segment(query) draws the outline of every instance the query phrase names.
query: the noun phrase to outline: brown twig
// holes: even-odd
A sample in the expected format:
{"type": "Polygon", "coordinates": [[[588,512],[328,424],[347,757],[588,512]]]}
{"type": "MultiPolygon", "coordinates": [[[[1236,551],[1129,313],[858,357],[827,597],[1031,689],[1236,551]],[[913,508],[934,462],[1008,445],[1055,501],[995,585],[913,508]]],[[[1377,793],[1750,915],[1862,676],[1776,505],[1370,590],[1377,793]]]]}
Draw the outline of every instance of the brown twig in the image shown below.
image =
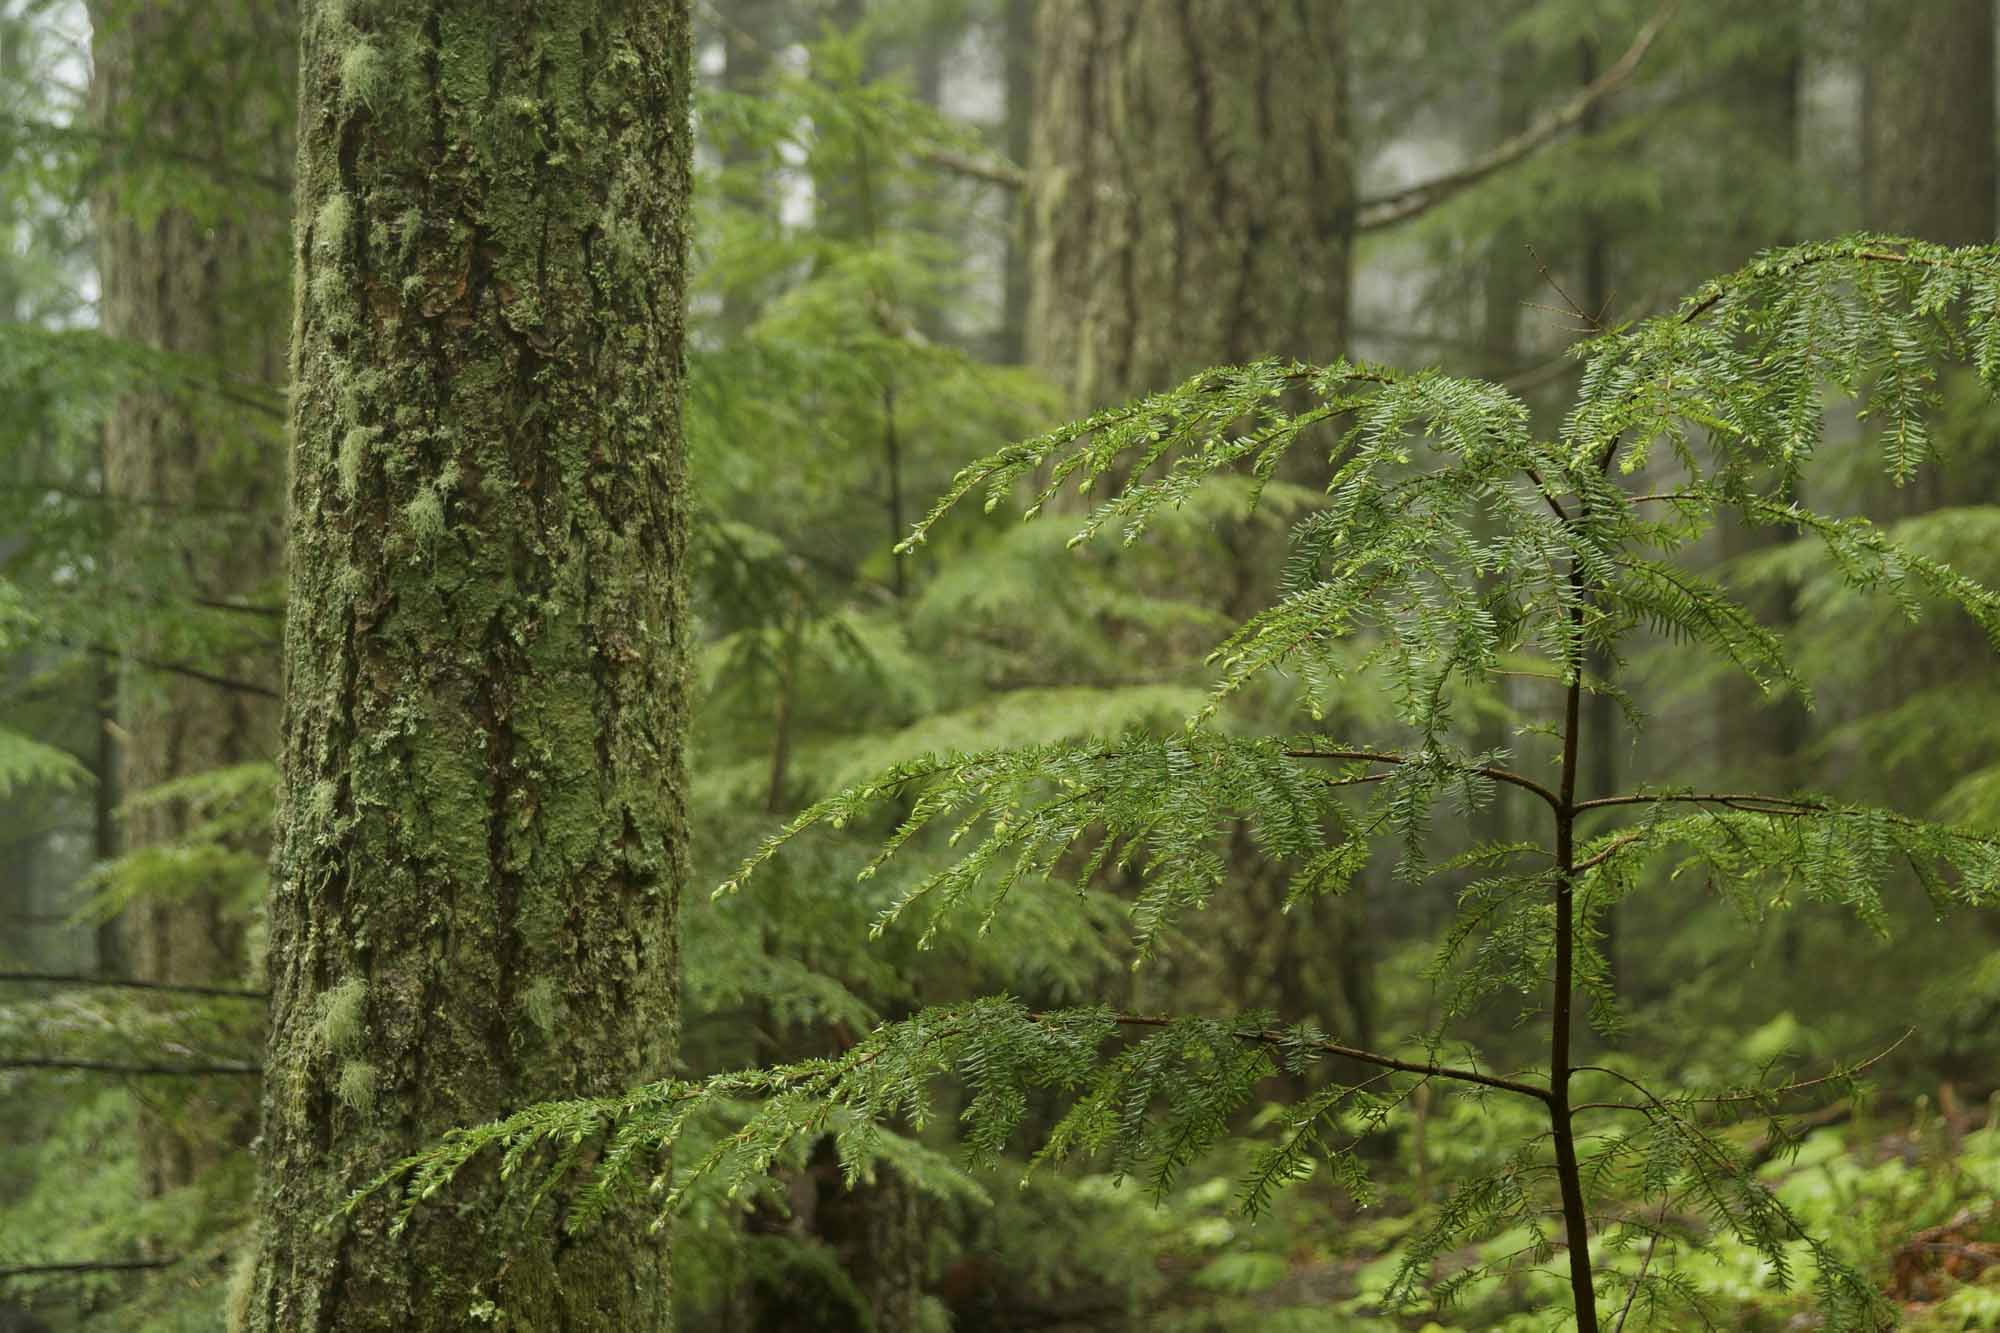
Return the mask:
{"type": "MultiPolygon", "coordinates": [[[[1412,757],[1382,752],[1350,750],[1287,749],[1284,753],[1291,758],[1329,759],[1405,765],[1419,761],[1412,757]]],[[[1558,805],[1557,795],[1541,783],[1513,771],[1489,766],[1453,765],[1460,771],[1475,774],[1516,786],[1534,793],[1553,807],[1558,805]]]]}
{"type": "Polygon", "coordinates": [[[39,984],[116,988],[187,994],[215,997],[266,1000],[269,992],[254,989],[171,983],[143,979],[109,977],[78,973],[52,973],[25,971],[0,971],[0,983],[39,984]]]}
{"type": "MultiPolygon", "coordinates": [[[[1307,1043],[1313,1049],[1389,1070],[1457,1080],[1516,1093],[1546,1103],[1550,1098],[1549,1090],[1538,1085],[1472,1070],[1421,1062],[1408,1061],[1328,1040],[1307,1043]]],[[[1171,1016],[1120,1013],[1112,1016],[1119,1025],[1165,1027],[1178,1020],[1171,1016]]],[[[1240,1040],[1275,1046],[1288,1044],[1284,1033],[1266,1030],[1235,1032],[1240,1040]]]]}
{"type": "Polygon", "coordinates": [[[44,1275],[123,1271],[150,1270],[170,1267],[182,1261],[177,1257],[162,1257],[151,1259],[117,1260],[97,1260],[0,1266],[0,1280],[44,1275]]]}
{"type": "Polygon", "coordinates": [[[927,147],[915,153],[917,160],[927,165],[1005,189],[1020,190],[1025,188],[1028,180],[1027,173],[1019,166],[1003,159],[976,157],[940,147],[927,147]]]}
{"type": "Polygon", "coordinates": [[[0,1058],[0,1071],[31,1070],[62,1070],[144,1076],[261,1076],[261,1066],[250,1063],[222,1062],[179,1064],[29,1057],[25,1058],[0,1058]]]}

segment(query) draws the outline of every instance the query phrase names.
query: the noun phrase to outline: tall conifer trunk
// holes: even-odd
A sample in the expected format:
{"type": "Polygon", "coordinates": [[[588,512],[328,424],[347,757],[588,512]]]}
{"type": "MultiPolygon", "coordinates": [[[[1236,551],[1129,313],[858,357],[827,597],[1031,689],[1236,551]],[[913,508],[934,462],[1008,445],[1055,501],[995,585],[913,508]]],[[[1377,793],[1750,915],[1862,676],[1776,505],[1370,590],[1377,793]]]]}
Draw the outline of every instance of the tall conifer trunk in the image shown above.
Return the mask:
{"type": "MultiPolygon", "coordinates": [[[[1870,59],[1864,84],[1863,141],[1864,225],[1871,229],[1954,245],[1992,242],[2000,225],[1996,207],[1996,91],[1994,65],[1995,15],[1992,0],[1922,0],[1922,4],[1871,0],[1870,59]]],[[[1991,502],[1991,466],[1955,469],[1962,497],[1947,494],[1951,471],[1931,470],[1883,504],[1891,512],[1906,515],[1952,502],[1991,502]]],[[[1917,686],[1912,679],[1895,683],[1905,689],[1917,686]]]]}
{"type": "Polygon", "coordinates": [[[1872,228],[1950,244],[1990,243],[1995,237],[1995,19],[1991,0],[1873,0],[1864,99],[1865,222],[1872,228]]]}
{"type": "Polygon", "coordinates": [[[690,152],[687,4],[589,0],[315,0],[306,11],[301,67],[291,571],[280,832],[271,911],[273,1025],[265,1068],[260,1251],[237,1302],[250,1327],[274,1330],[650,1330],[669,1323],[667,1252],[642,1218],[620,1215],[582,1239],[555,1230],[556,1198],[525,1219],[488,1164],[395,1236],[386,1195],[335,1219],[341,1201],[411,1149],[539,1098],[612,1093],[666,1074],[675,1036],[676,905],[685,873],[685,474],[680,422],[683,296],[690,152]]]}
{"type": "Polygon", "coordinates": [[[1092,407],[1171,384],[1199,368],[1272,354],[1329,360],[1345,350],[1354,188],[1343,74],[1345,27],[1341,0],[1041,0],[1036,13],[1036,111],[1030,155],[1031,289],[1026,325],[1030,360],[1070,386],[1077,402],[1092,407]]]}
{"type": "MultiPolygon", "coordinates": [[[[1354,227],[1354,155],[1346,106],[1344,5],[1338,0],[1039,0],[1035,12],[1035,111],[1029,153],[1027,347],[1029,361],[1069,387],[1079,412],[1168,387],[1204,367],[1275,355],[1326,362],[1347,351],[1350,251],[1354,227]]],[[[1297,1018],[1300,1005],[1328,999],[1326,980],[1340,992],[1340,1028],[1363,1045],[1372,1040],[1375,1011],[1362,893],[1280,918],[1282,881],[1262,868],[1245,840],[1234,853],[1245,892],[1246,917],[1230,924],[1227,994],[1245,1004],[1271,1004],[1297,1018]]],[[[1222,534],[1236,561],[1223,596],[1231,613],[1248,613],[1273,587],[1283,550],[1245,527],[1222,534]]]]}
{"type": "MultiPolygon", "coordinates": [[[[282,173],[291,155],[292,71],[296,38],[290,6],[218,0],[94,0],[92,99],[110,149],[93,206],[99,242],[102,327],[107,334],[200,367],[186,383],[128,396],[113,411],[104,432],[104,496],[113,509],[110,571],[130,661],[175,663],[210,677],[138,668],[128,671],[107,713],[123,740],[106,789],[141,798],[162,783],[273,756],[277,731],[276,663],[265,621],[200,608],[263,601],[280,566],[281,438],[276,425],[208,387],[220,383],[240,393],[282,386],[287,303],[283,196],[262,181],[282,173]],[[253,64],[257,72],[236,84],[204,80],[198,70],[253,64]]],[[[202,870],[194,880],[129,907],[116,953],[137,977],[174,983],[225,984],[243,972],[242,908],[230,906],[202,870]]],[[[142,1190],[152,1196],[183,1186],[249,1139],[253,1104],[239,1084],[200,1087],[195,1108],[141,1112],[139,1139],[142,1190]]],[[[139,849],[179,840],[197,817],[186,801],[142,802],[124,820],[124,846],[139,849]]]]}

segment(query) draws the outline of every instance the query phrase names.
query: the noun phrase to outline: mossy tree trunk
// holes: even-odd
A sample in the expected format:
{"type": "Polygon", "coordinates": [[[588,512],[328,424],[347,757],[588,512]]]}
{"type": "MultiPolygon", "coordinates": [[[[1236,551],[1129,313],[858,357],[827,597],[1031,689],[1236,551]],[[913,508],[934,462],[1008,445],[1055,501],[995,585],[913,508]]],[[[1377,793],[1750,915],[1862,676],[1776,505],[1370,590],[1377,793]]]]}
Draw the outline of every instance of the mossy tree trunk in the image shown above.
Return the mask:
{"type": "Polygon", "coordinates": [[[675,1031],[676,912],[685,870],[685,471],[679,420],[690,143],[688,6],[585,0],[317,0],[306,9],[301,64],[291,574],[280,834],[271,907],[273,1018],[265,1072],[260,1252],[236,1295],[239,1319],[256,1329],[657,1330],[670,1322],[666,1249],[641,1218],[620,1216],[582,1238],[557,1230],[558,1197],[526,1219],[489,1162],[391,1235],[394,1200],[380,1195],[336,1220],[340,1201],[415,1146],[540,1098],[611,1093],[668,1072],[675,1031]]]}
{"type": "MultiPolygon", "coordinates": [[[[1039,0],[1034,13],[1034,112],[1028,164],[1028,288],[1025,330],[1028,360],[1071,389],[1071,406],[1080,413],[1170,386],[1204,367],[1274,355],[1328,361],[1347,351],[1350,253],[1354,228],[1354,155],[1346,105],[1344,4],[1334,0],[1039,0]]],[[[1246,844],[1238,855],[1243,912],[1225,927],[1233,941],[1226,998],[1243,1004],[1278,1004],[1341,993],[1340,1030],[1366,1045],[1374,1019],[1362,893],[1281,917],[1282,878],[1259,867],[1246,844]]],[[[1283,550],[1267,532],[1244,526],[1220,534],[1234,559],[1231,580],[1217,594],[1233,613],[1252,610],[1274,585],[1283,550]]]]}
{"type": "MultiPolygon", "coordinates": [[[[109,712],[123,740],[107,788],[142,800],[124,820],[124,848],[137,851],[181,840],[201,815],[187,800],[145,801],[158,784],[273,757],[277,729],[275,621],[239,608],[269,602],[280,569],[282,441],[277,419],[240,404],[262,389],[274,406],[284,373],[286,202],[274,181],[290,158],[296,32],[290,6],[223,0],[97,0],[92,5],[93,100],[107,146],[93,208],[99,239],[102,328],[109,335],[180,360],[198,386],[170,385],[122,399],[105,425],[104,493],[118,520],[111,541],[112,615],[106,634],[131,662],[109,712]],[[246,69],[242,80],[215,81],[200,70],[246,69]]],[[[190,878],[134,903],[124,914],[121,960],[138,977],[176,983],[219,983],[242,976],[247,909],[228,892],[216,863],[198,859],[190,878]]],[[[189,1184],[225,1154],[248,1146],[254,1100],[231,1080],[194,1089],[192,1107],[155,1100],[139,1121],[141,1184],[149,1197],[189,1184]]],[[[267,849],[254,843],[235,847],[244,876],[253,876],[267,849]]]]}

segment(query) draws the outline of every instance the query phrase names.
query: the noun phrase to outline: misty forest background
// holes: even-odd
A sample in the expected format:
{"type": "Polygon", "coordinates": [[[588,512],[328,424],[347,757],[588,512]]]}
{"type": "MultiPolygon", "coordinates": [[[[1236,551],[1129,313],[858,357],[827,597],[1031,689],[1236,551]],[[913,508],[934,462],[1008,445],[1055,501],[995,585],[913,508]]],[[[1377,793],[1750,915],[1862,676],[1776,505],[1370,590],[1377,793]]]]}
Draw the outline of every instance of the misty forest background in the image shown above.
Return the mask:
{"type": "MultiPolygon", "coordinates": [[[[1400,0],[711,0],[695,5],[696,144],[684,423],[695,495],[687,557],[696,628],[677,1067],[686,1076],[841,1052],[880,1021],[1002,989],[1043,1007],[1112,998],[1122,1009],[1307,1016],[1352,1045],[1394,1050],[1435,1017],[1431,970],[1457,886],[1368,868],[1351,891],[1278,913],[1285,885],[1257,876],[1179,922],[1158,958],[1133,971],[1116,889],[1022,895],[981,935],[868,934],[876,914],[922,866],[856,883],[886,827],[853,827],[799,843],[742,894],[707,895],[775,826],[840,785],[917,754],[1179,725],[1208,699],[1208,649],[1276,586],[1298,489],[1275,488],[1250,522],[1230,494],[1199,497],[1146,544],[1064,550],[1069,527],[961,514],[907,558],[889,552],[968,458],[1220,363],[1346,355],[1497,380],[1553,421],[1577,388],[1576,339],[1655,312],[1768,247],[1861,230],[1967,245],[1996,238],[1995,13],[1991,0],[1400,0]]],[[[0,6],[0,1300],[0,1329],[215,1329],[253,1222],[267,879],[278,739],[297,26],[288,3],[11,0],[0,6]]],[[[696,1193],[672,1230],[673,1302],[684,1329],[1540,1329],[1560,1268],[1501,1265],[1441,1310],[1386,1310],[1380,1298],[1420,1217],[1535,1127],[1532,1107],[1422,1092],[1360,1137],[1378,1192],[1367,1208],[1313,1178],[1251,1226],[1232,1207],[1247,1147],[1207,1153],[1162,1194],[1087,1166],[957,1170],[948,1116],[894,1140],[852,1190],[823,1143],[773,1164],[765,1191],[696,1193]]],[[[1891,885],[1876,930],[1827,904],[1739,900],[1697,875],[1619,908],[1603,941],[1622,1007],[1584,1042],[1669,1086],[1815,1071],[1887,1048],[1862,1093],[1791,1102],[1793,1144],[1755,1116],[1732,1134],[1760,1175],[1921,1329],[2000,1327],[2000,916],[1938,916],[1916,884],[1891,885]]],[[[1844,590],[1815,545],[1721,525],[1696,561],[1782,631],[1817,696],[1755,687],[1656,638],[1618,666],[1653,716],[1636,742],[1603,725],[1582,769],[1593,792],[1661,775],[1713,791],[1821,789],[1979,828],[2000,825],[2000,681],[1989,646],[1952,610],[1909,620],[1844,590]]],[[[1886,475],[1851,406],[1834,406],[1808,493],[1990,583],[2000,576],[2000,408],[1954,371],[1930,416],[1939,465],[1904,485],[1886,475]]],[[[1696,1272],[1723,1328],[1809,1328],[1758,1252],[1720,1239],[1696,1272]]],[[[1458,702],[1493,748],[1512,748],[1549,686],[1522,671],[1458,702]]],[[[1520,807],[1501,800],[1432,821],[1433,857],[1528,836],[1520,807]]],[[[1499,995],[1461,1039],[1496,1069],[1536,1058],[1520,996],[1499,995]]],[[[1279,727],[1297,705],[1281,679],[1230,705],[1279,727]]],[[[736,1124],[725,1105],[692,1130],[695,1151],[736,1124]]]]}

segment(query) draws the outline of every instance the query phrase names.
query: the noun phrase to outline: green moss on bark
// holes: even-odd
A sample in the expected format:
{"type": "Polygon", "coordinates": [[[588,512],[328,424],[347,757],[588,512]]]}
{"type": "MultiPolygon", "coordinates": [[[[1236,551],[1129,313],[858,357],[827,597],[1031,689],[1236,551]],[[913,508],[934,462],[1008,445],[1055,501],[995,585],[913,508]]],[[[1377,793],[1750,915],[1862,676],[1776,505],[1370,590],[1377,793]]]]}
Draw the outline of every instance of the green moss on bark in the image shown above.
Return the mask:
{"type": "Polygon", "coordinates": [[[241,1308],[254,1329],[652,1329],[667,1324],[664,1243],[636,1218],[578,1240],[552,1235],[554,1200],[522,1230],[521,1202],[484,1178],[392,1240],[382,1201],[329,1221],[349,1193],[417,1144],[541,1097],[611,1092],[667,1072],[674,1032],[675,915],[684,872],[684,476],[679,417],[689,127],[686,5],[619,6],[597,0],[322,3],[306,14],[298,190],[301,228],[284,802],[272,908],[273,1016],[263,1148],[264,1241],[241,1308]]]}

